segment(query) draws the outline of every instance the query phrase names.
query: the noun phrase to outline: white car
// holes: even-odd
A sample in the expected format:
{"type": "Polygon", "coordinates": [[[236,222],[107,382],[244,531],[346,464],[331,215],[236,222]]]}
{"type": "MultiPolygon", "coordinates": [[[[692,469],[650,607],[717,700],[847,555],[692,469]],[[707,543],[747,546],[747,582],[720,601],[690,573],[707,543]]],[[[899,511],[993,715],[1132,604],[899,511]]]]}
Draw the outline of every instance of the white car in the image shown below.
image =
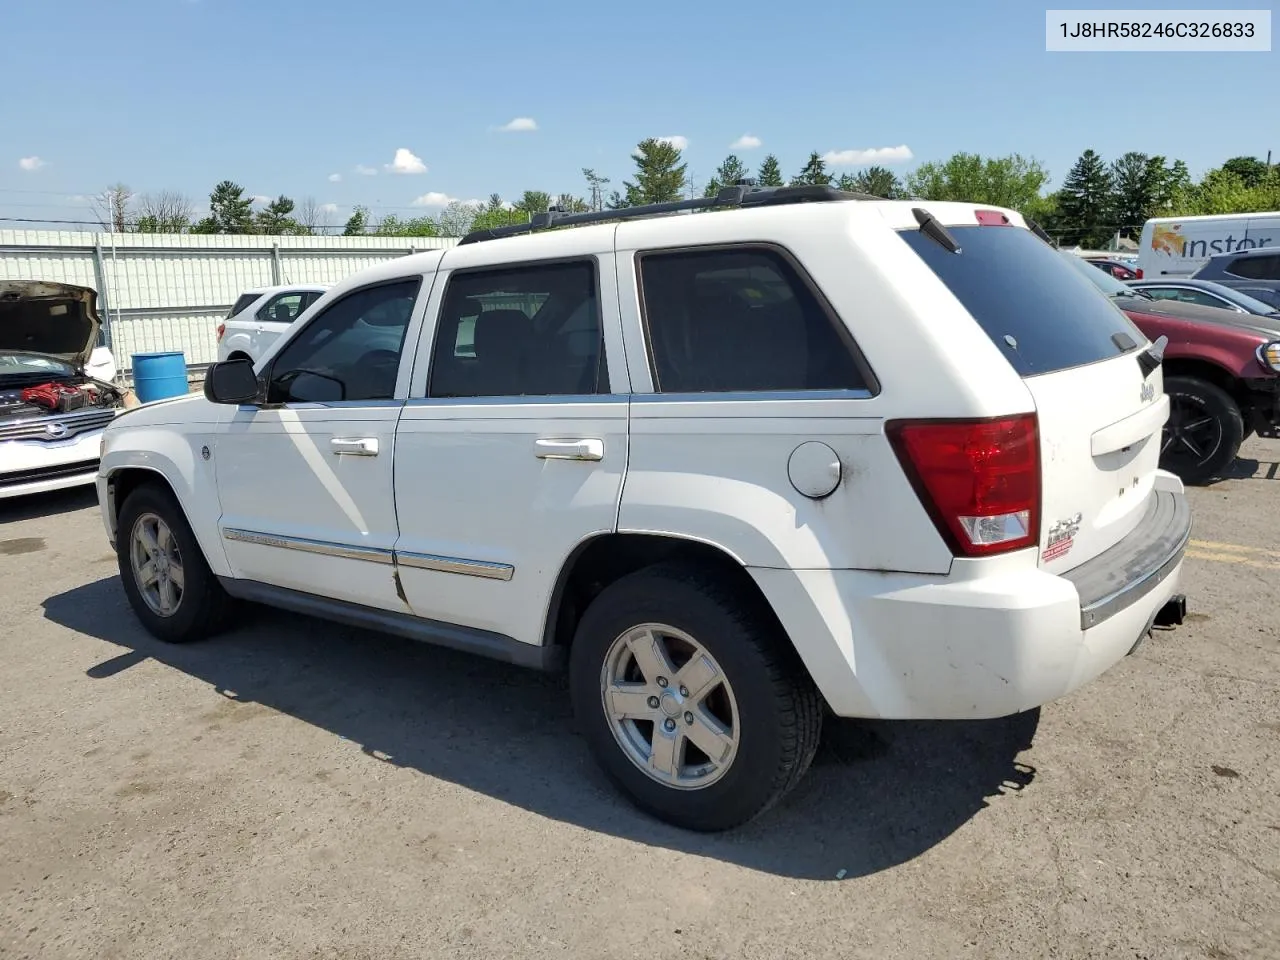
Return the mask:
{"type": "Polygon", "coordinates": [[[116,365],[109,349],[99,344],[100,330],[95,290],[61,283],[38,281],[0,281],[0,499],[95,483],[103,430],[122,408],[123,392],[112,384],[116,365]]]}
{"type": "Polygon", "coordinates": [[[596,759],[635,804],[672,823],[699,830],[727,829],[759,815],[799,781],[815,752],[824,716],[918,719],[984,719],[1028,710],[1072,692],[1132,652],[1154,625],[1180,623],[1186,600],[1176,592],[1192,520],[1181,482],[1156,466],[1169,403],[1162,389],[1160,350],[1013,213],[961,203],[861,200],[827,189],[737,187],[674,209],[724,208],[721,216],[662,216],[672,205],[614,211],[615,223],[555,214],[367,269],[345,280],[286,334],[257,372],[244,360],[213,365],[200,395],[131,412],[108,430],[98,486],[102,513],[130,603],[145,627],[161,640],[191,641],[221,629],[236,601],[255,601],[568,674],[564,690],[596,759]]]}
{"type": "Polygon", "coordinates": [[[216,328],[218,361],[246,357],[256,363],[299,316],[329,288],[329,284],[295,284],[258,288],[244,292],[232,307],[227,316],[216,328]]]}

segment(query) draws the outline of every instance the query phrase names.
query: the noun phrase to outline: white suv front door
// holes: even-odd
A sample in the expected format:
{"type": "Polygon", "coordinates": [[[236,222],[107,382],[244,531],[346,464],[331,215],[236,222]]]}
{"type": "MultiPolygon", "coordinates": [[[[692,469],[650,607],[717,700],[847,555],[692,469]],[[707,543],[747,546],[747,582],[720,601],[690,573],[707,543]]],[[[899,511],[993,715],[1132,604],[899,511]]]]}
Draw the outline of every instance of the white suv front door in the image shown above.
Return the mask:
{"type": "Polygon", "coordinates": [[[219,527],[235,578],[400,612],[407,610],[396,589],[392,551],[398,533],[392,491],[394,433],[407,387],[407,364],[400,363],[417,301],[430,285],[416,275],[357,289],[340,298],[308,321],[263,371],[266,405],[241,405],[220,428],[214,454],[222,513],[219,527]]]}
{"type": "Polygon", "coordinates": [[[470,245],[446,252],[427,312],[424,337],[397,435],[395,501],[401,533],[396,549],[400,579],[411,608],[419,616],[487,631],[530,644],[541,644],[545,615],[560,567],[581,542],[614,530],[627,458],[628,394],[612,254],[582,249],[581,255],[547,263],[516,263],[467,269],[478,254],[470,245]]]}

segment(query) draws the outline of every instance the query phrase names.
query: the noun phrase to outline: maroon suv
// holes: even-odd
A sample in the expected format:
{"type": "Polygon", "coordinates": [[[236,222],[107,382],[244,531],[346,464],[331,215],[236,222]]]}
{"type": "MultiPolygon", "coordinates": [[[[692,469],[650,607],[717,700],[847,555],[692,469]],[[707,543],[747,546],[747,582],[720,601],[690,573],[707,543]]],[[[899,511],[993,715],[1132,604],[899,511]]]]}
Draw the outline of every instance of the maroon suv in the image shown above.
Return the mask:
{"type": "Polygon", "coordinates": [[[1170,418],[1164,430],[1161,465],[1189,483],[1202,483],[1219,476],[1233,462],[1243,441],[1251,435],[1272,438],[1280,437],[1280,322],[1274,318],[1168,300],[1156,300],[1086,263],[1073,254],[1064,254],[1127,314],[1148,339],[1168,338],[1163,357],[1164,388],[1171,401],[1170,418]]]}

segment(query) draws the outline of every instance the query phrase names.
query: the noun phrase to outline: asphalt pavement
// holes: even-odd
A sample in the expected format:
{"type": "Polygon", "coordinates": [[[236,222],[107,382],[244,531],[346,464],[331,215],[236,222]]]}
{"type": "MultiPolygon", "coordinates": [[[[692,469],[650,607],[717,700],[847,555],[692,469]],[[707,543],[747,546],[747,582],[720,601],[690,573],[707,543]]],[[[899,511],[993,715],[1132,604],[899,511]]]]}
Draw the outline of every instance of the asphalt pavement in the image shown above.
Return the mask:
{"type": "Polygon", "coordinates": [[[832,723],[812,772],[785,804],[742,831],[707,838],[664,827],[632,809],[603,781],[574,731],[565,681],[413,643],[263,610],[233,634],[191,647],[156,644],[136,624],[122,594],[91,491],[0,504],[0,958],[284,958],[346,960],[441,957],[708,958],[1280,958],[1280,443],[1251,441],[1231,479],[1191,491],[1196,523],[1183,579],[1191,620],[1176,631],[1163,631],[1089,687],[1029,715],[982,723],[832,723]]]}

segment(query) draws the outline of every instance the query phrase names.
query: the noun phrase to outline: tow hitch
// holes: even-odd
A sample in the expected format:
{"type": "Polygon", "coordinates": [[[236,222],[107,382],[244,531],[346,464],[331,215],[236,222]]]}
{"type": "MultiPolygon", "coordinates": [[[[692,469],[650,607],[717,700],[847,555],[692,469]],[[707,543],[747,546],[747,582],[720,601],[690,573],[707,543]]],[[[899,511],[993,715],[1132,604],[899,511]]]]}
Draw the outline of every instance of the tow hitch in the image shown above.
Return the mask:
{"type": "Polygon", "coordinates": [[[1153,622],[1153,626],[1170,627],[1182,625],[1185,619],[1187,607],[1186,596],[1181,594],[1175,594],[1158,611],[1153,622]]]}

